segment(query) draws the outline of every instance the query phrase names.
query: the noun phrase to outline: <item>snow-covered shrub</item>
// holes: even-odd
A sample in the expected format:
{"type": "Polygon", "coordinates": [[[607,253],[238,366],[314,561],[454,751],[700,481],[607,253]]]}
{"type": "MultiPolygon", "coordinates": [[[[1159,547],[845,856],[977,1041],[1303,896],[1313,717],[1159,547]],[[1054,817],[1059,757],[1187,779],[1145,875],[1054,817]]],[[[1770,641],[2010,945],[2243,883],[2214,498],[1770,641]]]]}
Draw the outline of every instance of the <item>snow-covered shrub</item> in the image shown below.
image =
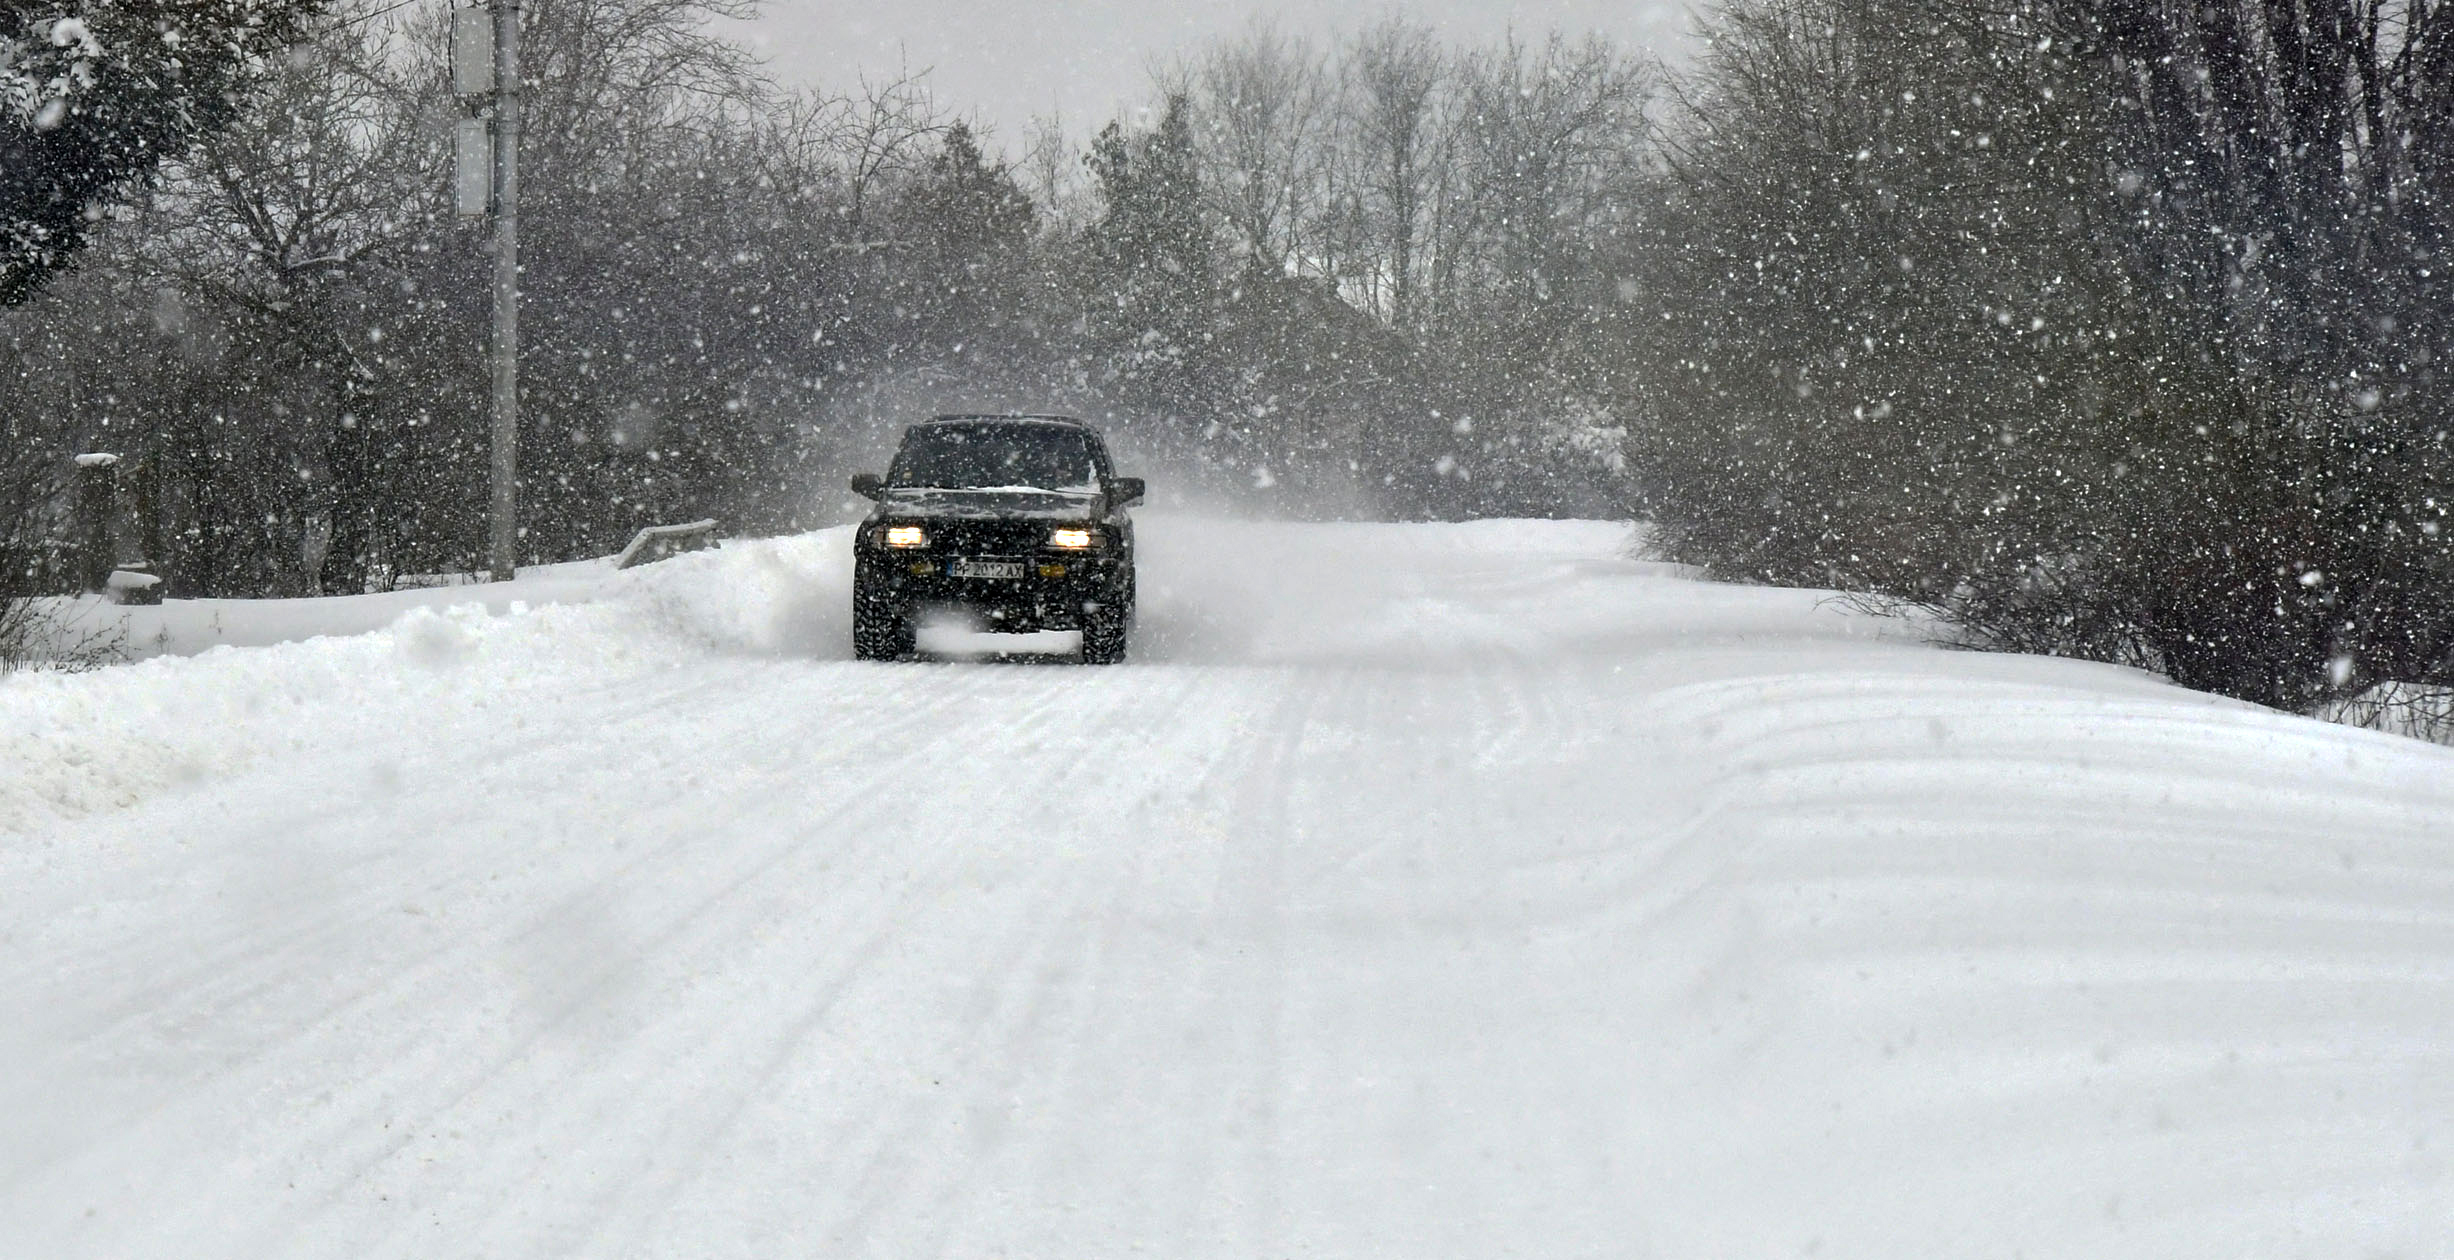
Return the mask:
{"type": "MultiPolygon", "coordinates": [[[[2437,367],[2454,354],[2454,273],[2430,253],[2449,225],[2435,182],[2454,153],[2436,120],[2454,110],[2454,78],[2347,72],[2324,81],[2339,107],[2310,116],[2323,142],[2248,124],[2224,102],[2267,102],[2290,114],[2308,88],[2264,52],[2211,66],[2198,49],[2273,46],[2240,34],[2269,19],[2248,2],[2132,11],[2119,23],[2079,0],[1982,7],[1918,0],[1876,10],[1840,0],[1752,0],[1726,7],[1694,92],[1666,200],[1642,251],[1655,306],[1635,340],[1662,406],[1633,436],[1669,555],[1737,576],[1834,586],[1934,607],[1971,643],[2142,664],[2193,687],[2304,711],[2387,678],[2454,683],[2454,560],[2445,519],[2454,503],[2454,378],[2437,367]]],[[[2336,38],[2325,52],[2342,65],[2403,54],[2336,38]]]]}
{"type": "Polygon", "coordinates": [[[322,8],[326,0],[20,0],[0,6],[0,172],[0,307],[23,301],[50,275],[66,266],[101,217],[94,212],[102,200],[231,119],[240,94],[296,35],[301,17],[322,8]]]}
{"type": "Polygon", "coordinates": [[[0,673],[6,673],[23,665],[31,655],[32,624],[36,607],[30,597],[0,595],[0,673]]]}
{"type": "Polygon", "coordinates": [[[2454,686],[2426,686],[2389,682],[2376,685],[2352,697],[2331,703],[2320,710],[2320,715],[2345,724],[2406,735],[2442,744],[2454,745],[2454,686]]]}

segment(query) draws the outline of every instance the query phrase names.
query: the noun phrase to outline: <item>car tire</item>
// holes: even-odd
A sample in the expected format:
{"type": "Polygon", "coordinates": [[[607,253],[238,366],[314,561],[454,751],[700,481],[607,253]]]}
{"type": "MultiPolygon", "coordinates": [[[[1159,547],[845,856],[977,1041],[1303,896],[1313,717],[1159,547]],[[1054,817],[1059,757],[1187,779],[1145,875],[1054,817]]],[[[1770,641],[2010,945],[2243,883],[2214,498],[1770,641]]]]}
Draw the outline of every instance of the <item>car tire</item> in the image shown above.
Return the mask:
{"type": "Polygon", "coordinates": [[[1089,665],[1121,664],[1126,659],[1132,615],[1132,590],[1128,585],[1120,597],[1086,611],[1082,632],[1082,663],[1089,665]]]}
{"type": "Polygon", "coordinates": [[[856,660],[900,660],[912,656],[915,649],[913,629],[908,618],[892,599],[856,592],[853,607],[853,638],[856,660]]]}

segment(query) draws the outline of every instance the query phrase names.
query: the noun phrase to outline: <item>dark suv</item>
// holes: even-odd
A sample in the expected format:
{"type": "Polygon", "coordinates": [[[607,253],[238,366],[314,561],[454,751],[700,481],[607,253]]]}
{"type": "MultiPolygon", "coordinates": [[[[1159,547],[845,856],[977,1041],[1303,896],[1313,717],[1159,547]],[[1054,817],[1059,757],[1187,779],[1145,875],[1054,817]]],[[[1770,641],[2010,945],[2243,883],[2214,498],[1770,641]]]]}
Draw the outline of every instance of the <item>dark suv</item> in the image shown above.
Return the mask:
{"type": "Polygon", "coordinates": [[[852,489],[879,504],[855,532],[854,647],[860,659],[897,659],[913,655],[915,619],[933,605],[975,609],[996,632],[1079,629],[1086,664],[1122,661],[1135,600],[1133,525],[1126,509],[1144,496],[1142,480],[1116,476],[1100,434],[1079,420],[1053,416],[941,416],[908,427],[885,477],[864,473],[851,478],[852,489]]]}

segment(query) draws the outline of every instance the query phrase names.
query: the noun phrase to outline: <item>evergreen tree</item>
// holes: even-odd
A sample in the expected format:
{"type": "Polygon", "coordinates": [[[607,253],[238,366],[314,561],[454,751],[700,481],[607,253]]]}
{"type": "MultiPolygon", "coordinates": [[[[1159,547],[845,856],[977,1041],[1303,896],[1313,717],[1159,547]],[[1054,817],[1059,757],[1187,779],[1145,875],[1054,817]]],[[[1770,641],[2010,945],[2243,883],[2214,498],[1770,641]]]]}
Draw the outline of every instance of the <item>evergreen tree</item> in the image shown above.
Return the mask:
{"type": "Polygon", "coordinates": [[[1088,234],[1090,261],[1083,296],[1095,367],[1093,384],[1112,391],[1120,402],[1175,421],[1178,441],[1232,439],[1223,410],[1229,400],[1209,351],[1219,287],[1216,236],[1205,211],[1191,128],[1190,102],[1183,94],[1172,94],[1157,128],[1147,135],[1129,136],[1113,121],[1098,136],[1085,160],[1105,210],[1088,234]]]}
{"type": "Polygon", "coordinates": [[[302,19],[323,6],[320,0],[7,0],[0,2],[0,305],[20,304],[50,275],[66,266],[99,220],[98,208],[114,191],[144,176],[235,116],[238,95],[265,70],[266,59],[296,39],[302,19]]]}

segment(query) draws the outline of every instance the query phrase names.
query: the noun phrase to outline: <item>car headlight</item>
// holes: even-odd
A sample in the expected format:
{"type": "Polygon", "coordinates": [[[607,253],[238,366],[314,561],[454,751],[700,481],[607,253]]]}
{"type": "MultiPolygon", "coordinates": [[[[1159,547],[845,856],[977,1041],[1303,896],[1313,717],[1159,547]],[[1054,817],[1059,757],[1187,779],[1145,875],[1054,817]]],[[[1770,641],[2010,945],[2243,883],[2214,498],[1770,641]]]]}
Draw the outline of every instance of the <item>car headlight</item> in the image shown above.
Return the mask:
{"type": "Polygon", "coordinates": [[[904,549],[924,548],[927,544],[926,537],[921,527],[916,525],[891,525],[882,532],[883,545],[889,548],[904,549]]]}
{"type": "Polygon", "coordinates": [[[1094,536],[1090,530],[1081,528],[1059,528],[1052,531],[1048,544],[1051,548],[1069,550],[1079,550],[1088,549],[1094,545],[1094,536]]]}

